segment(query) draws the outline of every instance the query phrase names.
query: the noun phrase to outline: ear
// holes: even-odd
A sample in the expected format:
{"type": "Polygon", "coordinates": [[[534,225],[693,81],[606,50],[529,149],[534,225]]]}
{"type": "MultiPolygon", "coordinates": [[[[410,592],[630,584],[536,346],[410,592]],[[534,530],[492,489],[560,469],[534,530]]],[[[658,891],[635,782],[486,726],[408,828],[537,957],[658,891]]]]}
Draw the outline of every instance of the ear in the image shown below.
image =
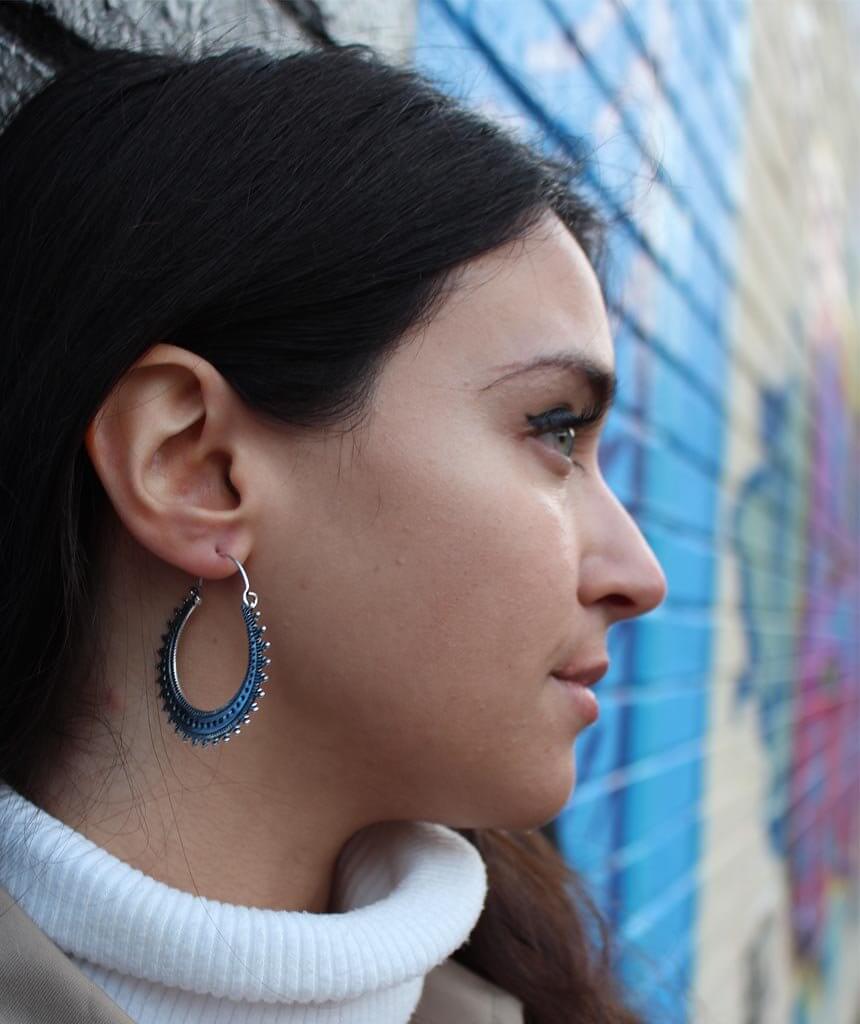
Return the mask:
{"type": "Polygon", "coordinates": [[[254,546],[249,502],[238,483],[239,465],[249,465],[250,418],[247,409],[230,386],[210,363],[185,349],[160,342],[148,350],[117,382],[87,429],[84,446],[122,524],[137,541],[165,561],[189,573],[207,578],[225,578],[235,571],[234,562],[218,553],[218,549],[244,562],[254,546]]]}

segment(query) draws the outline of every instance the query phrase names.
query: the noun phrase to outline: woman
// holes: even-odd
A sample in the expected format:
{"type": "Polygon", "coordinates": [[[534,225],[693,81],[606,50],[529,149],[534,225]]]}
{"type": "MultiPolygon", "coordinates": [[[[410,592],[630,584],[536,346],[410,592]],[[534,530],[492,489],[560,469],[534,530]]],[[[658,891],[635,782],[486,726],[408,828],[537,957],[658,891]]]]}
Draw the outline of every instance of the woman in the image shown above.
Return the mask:
{"type": "Polygon", "coordinates": [[[105,51],[68,68],[22,107],[0,139],[2,224],[2,511],[4,701],[0,743],[3,1020],[466,1022],[637,1022],[613,982],[606,932],[593,948],[583,910],[597,914],[581,884],[537,829],[558,814],[574,787],[574,740],[597,716],[589,685],[605,672],[608,627],[659,605],[666,581],[647,543],[599,473],[598,438],[614,389],[613,346],[593,265],[600,224],[572,185],[576,169],[546,159],[437,92],[415,72],[387,66],[364,46],[276,57],[245,48],[199,59],[105,51]]]}

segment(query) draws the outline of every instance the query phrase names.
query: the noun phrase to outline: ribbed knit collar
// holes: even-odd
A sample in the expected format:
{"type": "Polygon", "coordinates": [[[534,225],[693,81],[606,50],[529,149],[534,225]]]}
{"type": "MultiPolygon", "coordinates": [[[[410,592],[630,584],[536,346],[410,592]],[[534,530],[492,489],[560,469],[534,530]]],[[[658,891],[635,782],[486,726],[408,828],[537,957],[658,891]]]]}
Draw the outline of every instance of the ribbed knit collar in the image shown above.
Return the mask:
{"type": "Polygon", "coordinates": [[[65,953],[122,974],[213,997],[270,1003],[329,1004],[332,1015],[302,1015],[301,1020],[407,1020],[420,995],[424,976],[465,941],[479,918],[486,894],[486,869],[477,849],[451,829],[427,822],[375,824],[359,832],[343,847],[334,884],[333,904],[339,911],[325,914],[252,908],[207,899],[170,887],[125,863],[0,782],[0,881],[33,920],[65,953]],[[362,1004],[359,1014],[343,1013],[350,1000],[362,1004]]]}

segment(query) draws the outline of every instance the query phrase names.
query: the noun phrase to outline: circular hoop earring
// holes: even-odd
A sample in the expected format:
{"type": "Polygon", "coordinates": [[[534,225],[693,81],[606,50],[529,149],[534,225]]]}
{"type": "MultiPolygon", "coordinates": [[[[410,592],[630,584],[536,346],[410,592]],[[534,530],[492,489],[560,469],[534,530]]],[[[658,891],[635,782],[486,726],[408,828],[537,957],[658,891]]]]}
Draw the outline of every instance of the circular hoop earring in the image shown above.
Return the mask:
{"type": "Polygon", "coordinates": [[[259,596],[250,590],[249,580],[242,563],[231,555],[225,555],[236,564],[243,578],[242,613],[248,639],[248,666],[243,680],[233,697],[220,707],[212,710],[199,709],[189,702],[182,691],[177,669],[177,652],[179,639],[187,621],[201,602],[202,577],[190,588],[184,601],[177,607],[168,622],[167,632],[162,635],[163,646],[159,650],[158,670],[162,705],[175,729],[183,739],[190,739],[193,745],[223,742],[229,742],[232,734],[240,734],[242,725],[250,722],[250,715],[259,709],[258,700],[266,696],[261,686],[269,677],[263,669],[271,663],[265,653],[271,643],[261,637],[267,627],[258,623],[261,612],[255,610],[259,596]]]}

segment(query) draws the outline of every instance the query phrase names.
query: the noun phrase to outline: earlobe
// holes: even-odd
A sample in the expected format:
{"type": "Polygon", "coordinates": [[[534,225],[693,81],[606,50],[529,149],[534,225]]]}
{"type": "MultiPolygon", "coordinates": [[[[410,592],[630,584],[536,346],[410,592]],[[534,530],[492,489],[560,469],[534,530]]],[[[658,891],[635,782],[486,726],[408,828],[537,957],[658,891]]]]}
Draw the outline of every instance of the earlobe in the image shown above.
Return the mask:
{"type": "Polygon", "coordinates": [[[172,345],[157,344],[132,366],[114,387],[85,432],[85,448],[121,523],[139,544],[166,561],[194,575],[220,579],[234,570],[231,562],[217,554],[216,547],[245,559],[252,548],[246,504],[230,476],[238,453],[243,450],[243,417],[236,412],[237,396],[214,368],[199,356],[172,345]]]}

